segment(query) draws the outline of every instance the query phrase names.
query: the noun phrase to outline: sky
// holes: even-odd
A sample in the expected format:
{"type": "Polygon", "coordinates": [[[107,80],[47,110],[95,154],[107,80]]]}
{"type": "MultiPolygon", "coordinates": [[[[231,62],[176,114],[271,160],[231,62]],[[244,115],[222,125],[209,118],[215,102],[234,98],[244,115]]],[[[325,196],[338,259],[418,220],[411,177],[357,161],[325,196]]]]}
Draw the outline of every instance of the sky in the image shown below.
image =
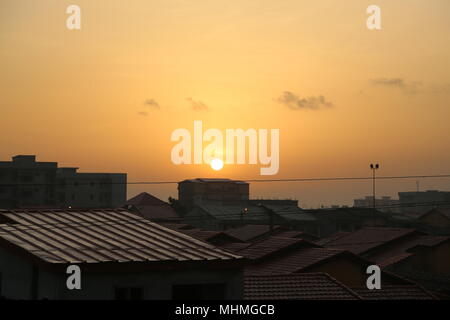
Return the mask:
{"type": "MultiPolygon", "coordinates": [[[[62,166],[75,166],[86,172],[126,172],[130,181],[174,181],[198,177],[224,177],[236,179],[350,177],[370,176],[369,163],[380,163],[379,176],[450,174],[450,2],[446,0],[351,0],[283,1],[251,0],[132,0],[0,0],[0,160],[5,161],[17,154],[37,154],[37,161],[57,161],[62,166]],[[275,176],[260,176],[260,165],[225,165],[221,171],[214,171],[207,165],[176,165],[171,162],[172,132],[181,127],[193,132],[194,120],[202,120],[204,128],[231,129],[280,129],[280,168],[275,176]],[[381,7],[381,30],[369,30],[366,25],[368,6],[373,4],[381,7]],[[75,4],[81,8],[81,30],[68,30],[66,7],[75,4]]],[[[338,204],[352,204],[352,199],[372,194],[371,181],[343,182],[261,183],[251,185],[251,197],[298,199],[302,207],[338,204]]],[[[416,191],[416,180],[384,180],[377,183],[377,194],[395,196],[397,191],[416,191]]],[[[141,186],[128,187],[129,197],[144,190],[164,199],[177,195],[176,185],[141,186]]],[[[450,179],[420,179],[420,189],[450,190],[450,179]]]]}

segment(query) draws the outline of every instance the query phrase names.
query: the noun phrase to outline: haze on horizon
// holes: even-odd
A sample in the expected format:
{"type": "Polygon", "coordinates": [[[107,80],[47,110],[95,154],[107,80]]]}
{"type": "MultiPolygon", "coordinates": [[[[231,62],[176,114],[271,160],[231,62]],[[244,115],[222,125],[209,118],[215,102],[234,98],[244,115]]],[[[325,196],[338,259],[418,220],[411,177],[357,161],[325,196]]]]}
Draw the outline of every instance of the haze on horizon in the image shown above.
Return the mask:
{"type": "MultiPolygon", "coordinates": [[[[178,128],[192,129],[194,120],[202,120],[205,128],[280,129],[280,169],[273,179],[321,177],[370,176],[369,163],[380,162],[379,175],[418,175],[450,173],[450,18],[449,0],[345,1],[326,0],[312,1],[285,0],[281,2],[264,0],[227,1],[143,0],[124,1],[82,0],[1,0],[0,5],[0,128],[0,161],[5,161],[17,154],[37,154],[37,161],[57,161],[62,166],[77,166],[82,171],[127,172],[129,181],[171,181],[199,177],[223,177],[239,179],[259,179],[259,165],[226,165],[221,171],[214,171],[207,165],[175,166],[170,160],[171,132],[178,128]],[[366,8],[373,3],[382,8],[382,31],[371,31],[366,28],[366,8]],[[66,7],[72,4],[80,5],[82,13],[82,28],[78,32],[66,29],[66,7]]],[[[251,184],[252,197],[298,198],[301,205],[352,204],[352,199],[371,194],[371,182],[266,183],[251,184]]],[[[398,191],[416,190],[416,180],[378,181],[377,194],[395,196],[398,191]]],[[[153,186],[129,186],[129,197],[141,191],[147,191],[164,199],[177,194],[175,185],[153,186]]],[[[450,179],[422,179],[421,190],[434,189],[450,190],[450,179]]]]}

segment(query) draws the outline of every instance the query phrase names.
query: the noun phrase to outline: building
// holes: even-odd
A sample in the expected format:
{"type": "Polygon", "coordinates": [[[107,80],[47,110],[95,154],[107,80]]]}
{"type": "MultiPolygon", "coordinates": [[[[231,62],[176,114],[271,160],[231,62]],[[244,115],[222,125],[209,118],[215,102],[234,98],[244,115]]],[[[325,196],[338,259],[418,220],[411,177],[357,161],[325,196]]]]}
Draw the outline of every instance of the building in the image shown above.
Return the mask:
{"type": "Polygon", "coordinates": [[[152,221],[157,222],[176,223],[180,221],[180,217],[175,210],[170,204],[159,199],[145,192],[143,192],[128,200],[125,205],[127,209],[136,213],[152,221]]]}
{"type": "Polygon", "coordinates": [[[183,217],[183,222],[205,230],[224,230],[250,224],[253,225],[265,225],[273,229],[276,225],[280,225],[315,234],[317,229],[315,218],[311,214],[303,212],[303,210],[292,204],[296,204],[296,201],[288,200],[266,200],[249,200],[247,201],[231,202],[227,204],[223,204],[215,202],[210,202],[203,204],[198,204],[183,217]],[[280,201],[281,205],[274,205],[273,201],[280,201]],[[287,205],[283,205],[284,201],[290,201],[287,205]]]}
{"type": "Polygon", "coordinates": [[[249,200],[249,184],[243,181],[227,179],[214,179],[198,178],[196,179],[190,179],[182,181],[178,183],[178,199],[181,205],[182,205],[189,209],[198,204],[208,203],[212,201],[220,203],[234,201],[249,200]]]}
{"type": "Polygon", "coordinates": [[[430,190],[425,191],[409,192],[398,192],[399,199],[402,212],[409,213],[424,213],[434,208],[439,207],[450,207],[450,192],[446,191],[430,190]]]}
{"type": "Polygon", "coordinates": [[[88,299],[99,299],[104,300],[121,299],[243,299],[243,267],[246,261],[241,257],[189,236],[154,223],[124,209],[112,210],[67,210],[0,210],[0,296],[10,299],[61,299],[65,300],[88,299]],[[77,265],[81,271],[81,290],[68,290],[66,283],[68,278],[67,269],[69,265],[77,265]]]}
{"type": "Polygon", "coordinates": [[[350,288],[326,273],[317,272],[315,273],[299,273],[279,275],[249,276],[245,276],[244,291],[244,299],[249,300],[437,300],[435,296],[420,286],[413,284],[393,285],[383,286],[378,290],[370,290],[366,288],[350,288]]]}
{"type": "MultiPolygon", "coordinates": [[[[375,204],[376,209],[383,212],[398,212],[399,210],[399,200],[395,199],[393,199],[389,196],[384,196],[380,198],[375,198],[375,204]]],[[[373,196],[366,196],[365,198],[355,199],[354,200],[354,207],[361,208],[373,208],[374,202],[373,200],[374,198],[373,196]]]]}
{"type": "Polygon", "coordinates": [[[77,168],[58,167],[57,162],[37,162],[35,155],[20,155],[12,157],[12,161],[0,161],[0,208],[9,209],[20,208],[114,208],[122,206],[126,200],[126,187],[127,175],[120,173],[83,173],[77,172],[77,168]]]}
{"type": "Polygon", "coordinates": [[[332,236],[327,239],[322,239],[318,243],[328,248],[346,250],[370,260],[386,270],[418,283],[427,289],[448,295],[450,291],[450,237],[444,236],[431,236],[415,229],[397,228],[364,228],[354,232],[343,232],[332,236]]]}
{"type": "Polygon", "coordinates": [[[244,286],[244,299],[247,300],[362,300],[362,297],[355,292],[327,274],[325,273],[302,273],[298,274],[293,274],[261,276],[246,276],[244,286]]]}

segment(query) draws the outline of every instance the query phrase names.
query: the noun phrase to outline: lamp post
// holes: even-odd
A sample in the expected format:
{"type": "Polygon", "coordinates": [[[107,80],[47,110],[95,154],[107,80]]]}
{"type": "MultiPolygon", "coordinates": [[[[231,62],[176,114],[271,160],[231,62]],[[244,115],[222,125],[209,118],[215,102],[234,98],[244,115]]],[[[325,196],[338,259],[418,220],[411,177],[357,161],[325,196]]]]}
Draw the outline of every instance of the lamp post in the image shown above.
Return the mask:
{"type": "Polygon", "coordinates": [[[373,174],[372,178],[373,186],[373,210],[375,214],[376,206],[376,187],[375,183],[376,179],[376,170],[379,169],[379,164],[377,163],[375,164],[370,164],[370,169],[371,169],[373,174]]]}

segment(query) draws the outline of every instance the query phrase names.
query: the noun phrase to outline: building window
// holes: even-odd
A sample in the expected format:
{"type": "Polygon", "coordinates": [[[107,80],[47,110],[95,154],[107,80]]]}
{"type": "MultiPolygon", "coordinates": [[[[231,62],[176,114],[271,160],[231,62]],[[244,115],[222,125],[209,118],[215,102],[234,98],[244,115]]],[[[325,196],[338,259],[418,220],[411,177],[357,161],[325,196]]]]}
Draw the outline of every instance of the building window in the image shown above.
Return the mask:
{"type": "Polygon", "coordinates": [[[200,284],[178,285],[172,285],[172,299],[175,300],[221,300],[225,299],[226,285],[223,283],[215,283],[211,284],[200,284]]]}
{"type": "Polygon", "coordinates": [[[114,290],[114,299],[117,300],[142,300],[144,291],[143,288],[139,287],[116,287],[114,290]]]}

